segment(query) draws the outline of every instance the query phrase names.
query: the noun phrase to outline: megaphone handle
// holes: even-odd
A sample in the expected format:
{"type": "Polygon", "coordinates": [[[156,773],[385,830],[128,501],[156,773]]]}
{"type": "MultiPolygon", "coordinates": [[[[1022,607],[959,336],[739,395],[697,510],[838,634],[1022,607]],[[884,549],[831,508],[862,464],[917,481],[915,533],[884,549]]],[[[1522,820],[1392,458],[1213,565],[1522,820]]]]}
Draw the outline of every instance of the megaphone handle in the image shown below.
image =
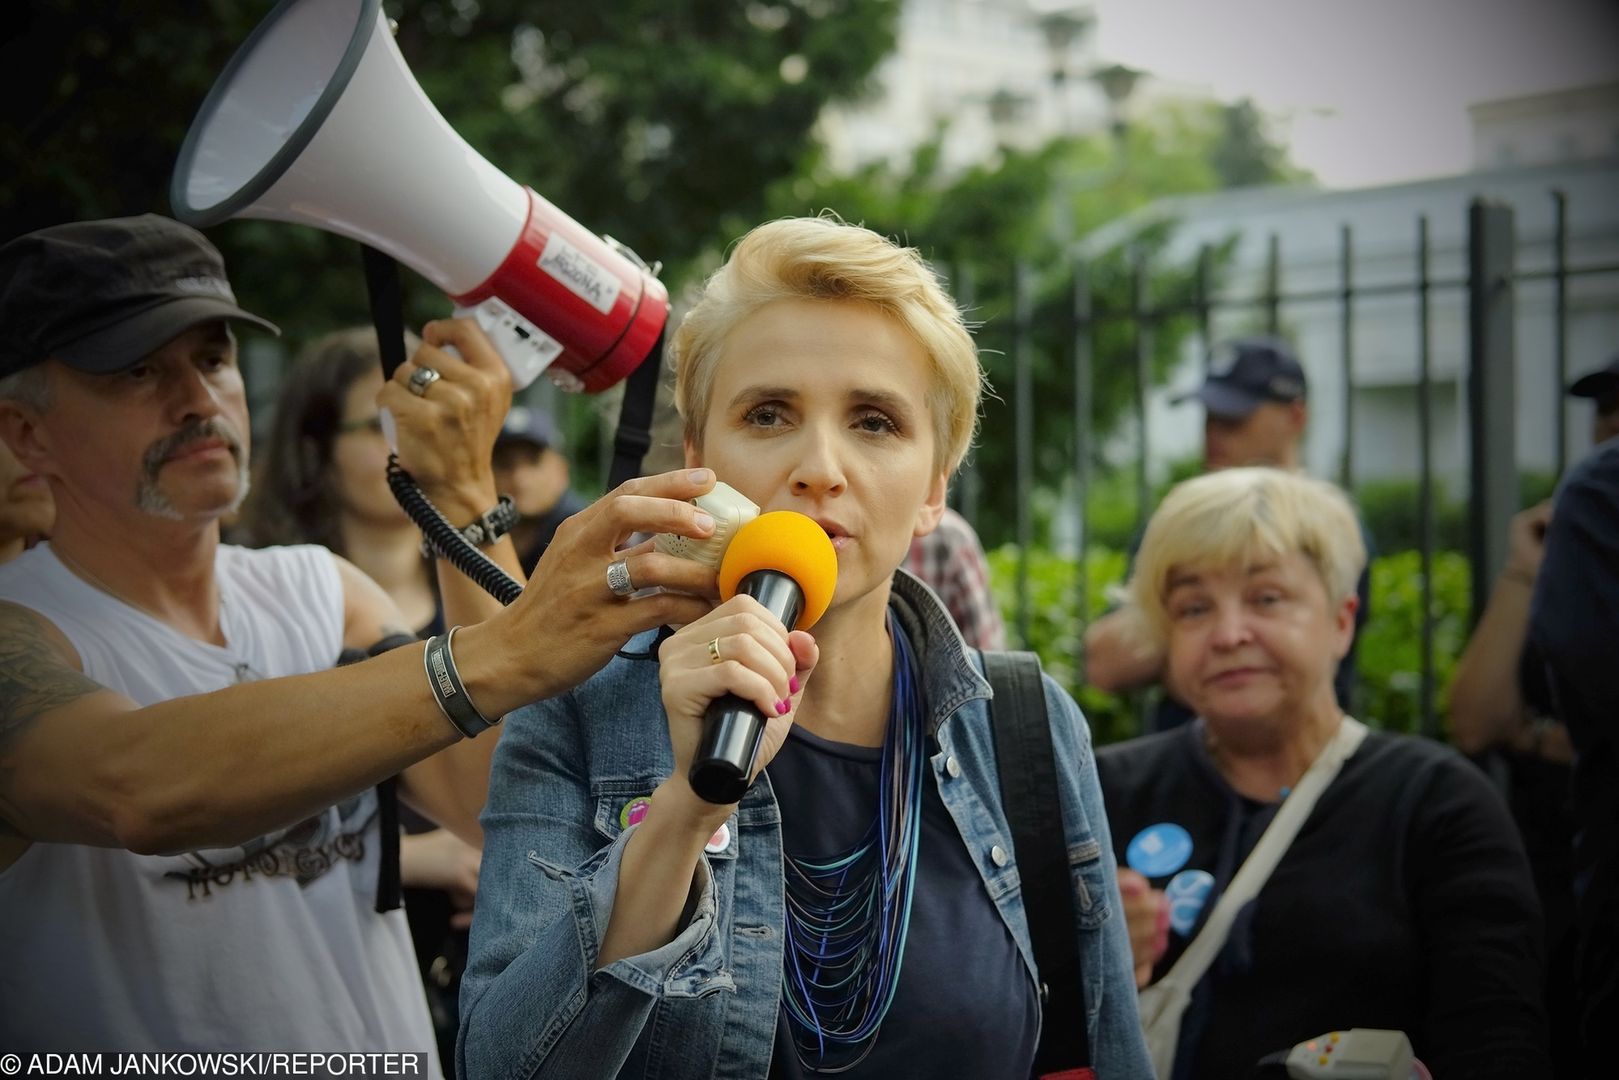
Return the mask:
{"type": "MultiPolygon", "coordinates": [[[[456,568],[504,604],[511,604],[522,592],[522,586],[479,549],[465,539],[420,490],[408,472],[399,466],[394,456],[398,450],[397,424],[389,409],[380,409],[380,424],[391,451],[386,478],[397,501],[423,533],[428,544],[456,568]]],[[[369,300],[385,380],[390,379],[405,360],[403,302],[397,263],[389,256],[367,245],[361,245],[369,300]]]]}
{"type": "Polygon", "coordinates": [[[390,410],[385,406],[379,408],[379,421],[382,433],[390,450],[390,457],[398,454],[397,424],[390,410]]]}
{"type": "Polygon", "coordinates": [[[513,389],[519,391],[527,387],[541,374],[549,370],[555,379],[560,369],[553,369],[552,364],[563,352],[563,345],[498,297],[492,296],[474,306],[456,306],[451,314],[456,318],[469,317],[476,321],[511,373],[513,389]]]}

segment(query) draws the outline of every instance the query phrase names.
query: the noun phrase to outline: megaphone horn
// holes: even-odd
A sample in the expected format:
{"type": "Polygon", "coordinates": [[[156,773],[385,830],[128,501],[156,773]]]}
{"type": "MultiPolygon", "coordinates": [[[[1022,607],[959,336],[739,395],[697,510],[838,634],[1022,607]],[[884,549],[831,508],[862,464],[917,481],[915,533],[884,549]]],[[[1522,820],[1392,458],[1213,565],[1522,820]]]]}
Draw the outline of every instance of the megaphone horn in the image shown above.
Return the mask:
{"type": "Polygon", "coordinates": [[[378,0],[282,0],[241,46],[206,98],[183,143],[170,188],[176,217],[198,227],[234,218],[261,218],[309,225],[363,242],[411,267],[448,294],[462,313],[474,313],[511,369],[518,389],[544,371],[565,388],[598,393],[629,375],[653,349],[668,317],[668,292],[645,265],[623,246],[594,235],[537,193],[513,181],[465,143],[427,99],[399,52],[378,0]]]}

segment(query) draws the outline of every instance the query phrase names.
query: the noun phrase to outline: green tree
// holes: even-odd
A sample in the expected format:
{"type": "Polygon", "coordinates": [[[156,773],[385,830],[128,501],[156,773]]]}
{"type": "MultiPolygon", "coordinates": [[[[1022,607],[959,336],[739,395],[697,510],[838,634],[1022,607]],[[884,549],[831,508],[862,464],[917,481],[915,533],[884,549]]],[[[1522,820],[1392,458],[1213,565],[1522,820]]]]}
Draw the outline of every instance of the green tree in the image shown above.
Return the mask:
{"type": "MultiPolygon", "coordinates": [[[[758,220],[767,183],[793,170],[824,102],[861,93],[874,66],[892,47],[898,0],[765,0],[746,4],[708,0],[621,0],[609,5],[542,0],[388,0],[385,10],[399,21],[398,44],[430,99],[468,142],[516,180],[527,183],[594,231],[610,233],[668,267],[672,284],[706,252],[722,249],[735,219],[758,220]]],[[[7,9],[12,31],[3,50],[8,105],[0,172],[5,237],[57,220],[167,210],[167,183],[182,139],[205,94],[237,46],[272,7],[269,0],[197,4],[173,0],[30,0],[7,9]]],[[[293,346],[314,332],[366,317],[355,245],[319,232],[277,224],[237,222],[210,231],[227,256],[240,297],[281,321],[293,346]]],[[[417,321],[444,313],[444,301],[417,281],[409,309],[417,321]]]]}
{"type": "MultiPolygon", "coordinates": [[[[1032,269],[1030,339],[1036,410],[1034,484],[1048,492],[1059,491],[1072,471],[1073,416],[1071,282],[1062,226],[1081,237],[1163,196],[1213,190],[1225,186],[1217,155],[1229,140],[1228,109],[1213,103],[1164,105],[1128,126],[1120,140],[1107,135],[1055,140],[1033,150],[1003,148],[995,160],[950,175],[941,168],[941,135],[897,167],[876,163],[849,175],[836,175],[813,148],[795,175],[774,183],[767,203],[771,214],[812,213],[827,208],[914,245],[952,279],[959,297],[969,293],[985,367],[1001,397],[986,400],[974,465],[984,478],[979,528],[989,546],[1011,539],[1017,493],[1013,487],[1014,421],[1010,400],[1013,383],[1013,267],[1020,263],[1032,269]]],[[[1093,444],[1097,448],[1131,413],[1136,381],[1137,324],[1132,314],[1137,263],[1143,266],[1150,306],[1189,309],[1198,291],[1196,266],[1165,266],[1160,255],[1172,236],[1173,223],[1159,221],[1131,230],[1086,266],[1093,308],[1093,444]]],[[[1194,323],[1187,314],[1155,321],[1148,372],[1154,384],[1168,376],[1194,323]]],[[[1224,244],[1211,252],[1209,287],[1216,290],[1231,247],[1224,244]]],[[[1270,179],[1283,179],[1286,159],[1277,159],[1270,179]]]]}
{"type": "Polygon", "coordinates": [[[1219,108],[1219,135],[1213,147],[1211,163],[1219,177],[1222,187],[1239,187],[1275,183],[1279,181],[1309,179],[1308,173],[1295,167],[1288,161],[1285,148],[1269,136],[1264,115],[1251,100],[1245,99],[1219,108]]]}

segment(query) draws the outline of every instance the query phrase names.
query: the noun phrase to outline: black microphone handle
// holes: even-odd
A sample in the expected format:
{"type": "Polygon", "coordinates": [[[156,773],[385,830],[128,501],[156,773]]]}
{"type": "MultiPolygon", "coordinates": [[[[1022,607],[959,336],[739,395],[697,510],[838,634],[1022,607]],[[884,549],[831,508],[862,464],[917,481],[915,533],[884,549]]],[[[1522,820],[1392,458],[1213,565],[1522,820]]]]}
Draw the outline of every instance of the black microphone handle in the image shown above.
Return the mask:
{"type": "MultiPolygon", "coordinates": [[[[728,694],[712,701],[706,711],[702,735],[688,773],[689,784],[699,797],[718,806],[740,801],[749,786],[767,720],[752,702],[728,694]]],[[[798,584],[785,574],[771,570],[759,570],[743,577],[736,592],[753,598],[792,629],[803,608],[803,594],[798,584]]]]}

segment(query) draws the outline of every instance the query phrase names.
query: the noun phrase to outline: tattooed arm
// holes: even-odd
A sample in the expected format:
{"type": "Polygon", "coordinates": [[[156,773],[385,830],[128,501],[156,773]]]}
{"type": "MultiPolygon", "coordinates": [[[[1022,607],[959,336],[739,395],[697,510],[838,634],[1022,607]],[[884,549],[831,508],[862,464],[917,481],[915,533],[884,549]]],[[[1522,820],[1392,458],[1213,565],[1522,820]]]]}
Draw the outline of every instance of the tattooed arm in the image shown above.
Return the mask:
{"type": "MultiPolygon", "coordinates": [[[[252,682],[143,707],[84,678],[78,657],[57,629],[28,609],[0,602],[0,822],[23,838],[164,852],[233,845],[290,825],[421,761],[427,766],[406,775],[405,792],[446,824],[474,839],[495,739],[487,735],[449,755],[437,755],[460,738],[440,711],[423,671],[423,645],[405,646],[364,662],[318,674],[252,682]]],[[[469,698],[490,718],[568,690],[594,673],[633,635],[659,625],[690,623],[712,608],[714,573],[699,564],[643,549],[631,551],[636,583],[665,590],[627,602],[610,594],[602,572],[629,534],[672,531],[702,539],[714,525],[687,500],[712,488],[712,472],[691,470],[632,480],[564,524],[522,597],[456,634],[456,661],[469,698]]],[[[391,622],[356,594],[376,586],[351,569],[343,572],[349,641],[369,646],[391,622]],[[367,611],[374,613],[369,638],[363,631],[367,611]]]]}
{"type": "MultiPolygon", "coordinates": [[[[26,607],[0,602],[0,833],[13,839],[0,845],[0,867],[22,852],[15,839],[80,843],[156,853],[235,844],[296,822],[449,746],[458,737],[436,707],[422,672],[422,648],[413,645],[343,669],[293,678],[263,680],[141,708],[83,675],[77,653],[54,625],[26,607]]],[[[470,692],[492,709],[509,710],[547,693],[549,686],[519,677],[527,666],[503,644],[511,636],[497,627],[477,626],[458,634],[457,644],[469,643],[458,660],[470,692]]],[[[483,797],[461,792],[457,806],[483,797]]]]}
{"type": "Polygon", "coordinates": [[[28,609],[0,602],[0,837],[23,838],[22,832],[10,823],[17,816],[8,798],[10,791],[9,774],[15,767],[7,750],[43,714],[95,694],[111,694],[79,671],[76,652],[53,624],[28,609]]]}

